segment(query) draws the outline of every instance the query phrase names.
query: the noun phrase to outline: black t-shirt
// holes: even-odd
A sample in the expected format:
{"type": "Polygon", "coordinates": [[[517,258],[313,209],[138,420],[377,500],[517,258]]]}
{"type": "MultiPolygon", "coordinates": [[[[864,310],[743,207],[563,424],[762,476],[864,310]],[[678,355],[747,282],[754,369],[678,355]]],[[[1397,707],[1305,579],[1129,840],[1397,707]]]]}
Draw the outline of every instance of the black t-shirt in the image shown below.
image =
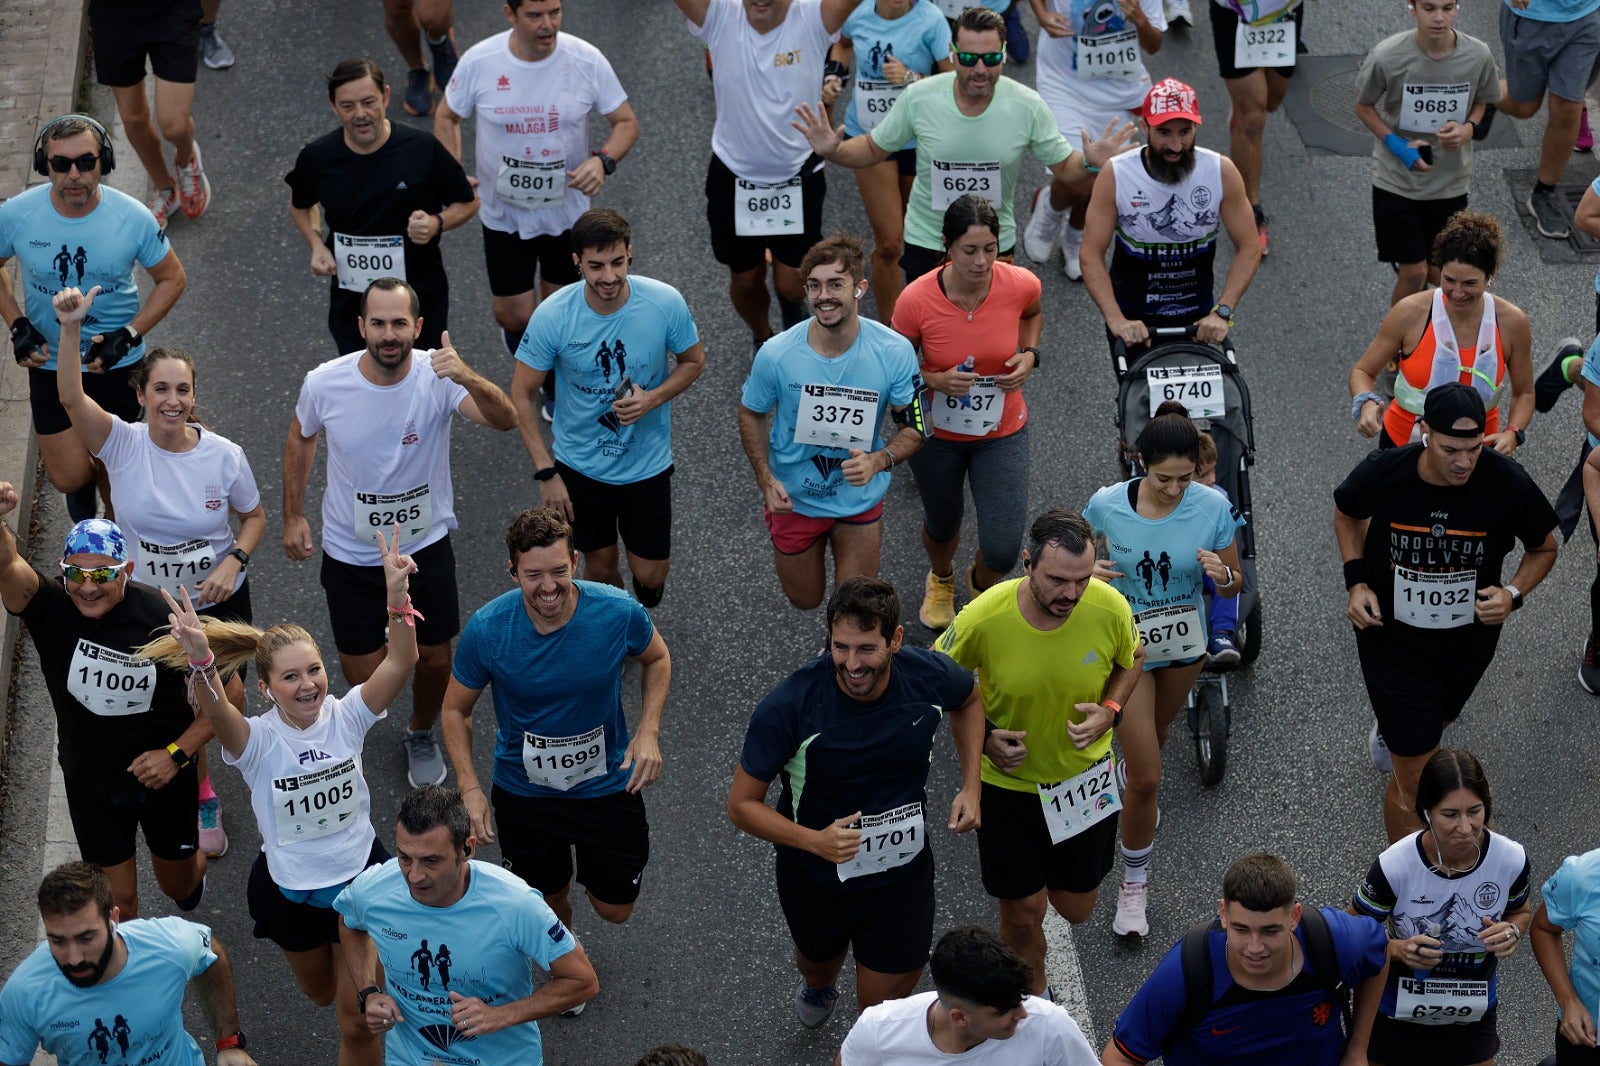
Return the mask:
{"type": "Polygon", "coordinates": [[[168,611],[158,592],[147,586],[129,582],[123,599],[99,620],[81,615],[59,580],[40,574],[39,590],[20,614],[36,649],[58,722],[58,758],[65,776],[93,786],[118,790],[141,787],[127,767],[139,754],[168,746],[193,724],[195,715],[188,703],[185,674],[134,657],[133,650],[152,640],[168,622],[168,611]]]}
{"type": "Polygon", "coordinates": [[[1378,595],[1386,630],[1393,639],[1421,641],[1474,631],[1499,630],[1476,621],[1474,590],[1501,585],[1504,559],[1519,539],[1525,550],[1540,546],[1557,525],[1556,514],[1544,494],[1520,465],[1485,446],[1471,477],[1464,486],[1439,486],[1424,481],[1417,469],[1424,445],[1416,444],[1374,452],[1356,466],[1334,493],[1337,509],[1355,519],[1370,519],[1363,552],[1367,585],[1378,595]],[[1433,621],[1431,625],[1408,624],[1406,618],[1433,621]]]}
{"type": "MultiPolygon", "coordinates": [[[[332,231],[357,236],[405,235],[410,214],[418,210],[434,215],[450,204],[472,201],[474,194],[462,167],[432,134],[391,122],[389,139],[375,152],[363,156],[347,147],[341,127],[304,146],[285,181],[291,186],[291,205],[303,210],[320,204],[330,235],[324,242],[332,250],[332,231]]],[[[445,274],[438,240],[419,245],[404,239],[407,281],[420,292],[444,285],[445,274]]]]}

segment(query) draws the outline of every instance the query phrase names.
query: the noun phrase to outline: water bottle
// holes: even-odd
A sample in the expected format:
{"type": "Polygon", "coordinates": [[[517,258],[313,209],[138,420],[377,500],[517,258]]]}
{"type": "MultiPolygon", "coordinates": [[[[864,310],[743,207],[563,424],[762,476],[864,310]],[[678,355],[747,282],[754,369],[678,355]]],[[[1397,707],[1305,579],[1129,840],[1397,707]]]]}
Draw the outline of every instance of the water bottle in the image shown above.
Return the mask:
{"type": "MultiPolygon", "coordinates": [[[[1441,951],[1443,926],[1438,922],[1431,922],[1423,932],[1429,937],[1441,940],[1441,951]]],[[[1435,967],[1431,966],[1425,969],[1417,967],[1412,968],[1415,978],[1418,982],[1425,982],[1435,967]]]]}

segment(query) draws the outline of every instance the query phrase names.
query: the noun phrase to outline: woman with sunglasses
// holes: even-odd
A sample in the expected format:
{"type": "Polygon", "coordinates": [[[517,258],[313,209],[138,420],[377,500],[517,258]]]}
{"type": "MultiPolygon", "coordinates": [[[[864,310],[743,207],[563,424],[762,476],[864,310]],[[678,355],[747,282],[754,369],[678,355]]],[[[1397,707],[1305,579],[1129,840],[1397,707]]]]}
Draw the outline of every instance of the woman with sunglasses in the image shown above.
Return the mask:
{"type": "MultiPolygon", "coordinates": [[[[175,593],[180,584],[196,589],[200,610],[214,617],[249,622],[253,616],[245,567],[265,531],[265,515],[257,485],[242,449],[196,421],[196,375],[193,357],[178,348],[153,348],[134,369],[131,382],[145,419],[137,423],[115,417],[85,392],[78,368],[64,360],[57,369],[57,390],[74,430],[85,447],[105,465],[110,483],[110,507],[128,538],[134,580],[175,593]],[[240,531],[235,535],[229,518],[238,515],[240,531]]],[[[220,857],[228,848],[220,808],[202,752],[198,754],[200,786],[200,845],[209,857],[220,857]]],[[[101,290],[97,286],[85,294],[71,287],[54,294],[53,305],[66,352],[79,342],[82,325],[101,290]]],[[[232,682],[234,698],[243,700],[242,682],[232,682]]]]}

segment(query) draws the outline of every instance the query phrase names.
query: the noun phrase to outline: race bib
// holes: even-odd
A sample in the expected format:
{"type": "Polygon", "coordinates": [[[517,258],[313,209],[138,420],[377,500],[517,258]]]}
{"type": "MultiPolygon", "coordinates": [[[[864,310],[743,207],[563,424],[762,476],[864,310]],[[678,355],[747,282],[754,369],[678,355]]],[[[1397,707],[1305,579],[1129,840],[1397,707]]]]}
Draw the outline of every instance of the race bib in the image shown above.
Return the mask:
{"type": "Polygon", "coordinates": [[[585,781],[603,776],[607,771],[607,755],[604,728],[598,726],[584,733],[565,737],[547,737],[529,733],[524,734],[522,757],[528,782],[559,791],[566,791],[585,781]]]}
{"type": "Polygon", "coordinates": [[[930,162],[930,175],[933,184],[932,197],[934,209],[941,214],[957,199],[964,195],[973,194],[988,200],[998,212],[1001,208],[1001,165],[998,161],[978,162],[947,162],[935,159],[930,162]]]}
{"type": "Polygon", "coordinates": [[[842,881],[902,866],[914,859],[925,847],[925,829],[922,805],[914,802],[880,814],[865,815],[860,819],[861,845],[856,855],[847,862],[837,864],[838,877],[842,881]]]}
{"type": "Polygon", "coordinates": [[[140,555],[137,570],[137,580],[168,591],[176,597],[180,585],[187,585],[192,592],[208,576],[215,562],[214,552],[209,539],[196,539],[174,545],[165,545],[151,542],[139,538],[140,555]]]}
{"type": "Polygon", "coordinates": [[[1052,844],[1058,844],[1080,833],[1122,809],[1122,803],[1115,780],[1115,760],[1109,752],[1089,769],[1065,781],[1037,786],[1052,844]]]}
{"type": "Polygon", "coordinates": [[[798,234],[804,232],[803,189],[801,176],[797,175],[787,181],[773,185],[758,185],[735,178],[734,222],[736,235],[746,237],[760,237],[798,234]]]}
{"type": "Polygon", "coordinates": [[[870,447],[879,419],[879,395],[876,390],[827,385],[803,385],[793,440],[798,444],[845,449],[870,447]]]}
{"type": "Polygon", "coordinates": [[[1286,67],[1295,65],[1296,52],[1295,25],[1291,15],[1286,14],[1275,21],[1261,25],[1248,25],[1242,20],[1238,23],[1235,43],[1234,66],[1240,69],[1264,67],[1286,67]]]}
{"type": "Polygon", "coordinates": [[[1136,623],[1145,651],[1146,664],[1192,659],[1206,651],[1204,632],[1198,608],[1191,603],[1149,609],[1136,615],[1136,623]]]}
{"type": "Polygon", "coordinates": [[[354,236],[335,232],[333,236],[333,252],[336,262],[336,275],[340,289],[364,293],[372,281],[382,277],[393,277],[406,281],[406,272],[403,236],[354,236]]]}
{"type": "Polygon", "coordinates": [[[495,180],[495,194],[501,201],[531,208],[546,208],[564,201],[567,184],[565,157],[552,160],[531,160],[502,155],[502,163],[495,180]]]}
{"type": "Polygon", "coordinates": [[[936,429],[974,436],[987,435],[997,428],[1002,418],[1004,398],[993,377],[978,377],[966,395],[958,397],[936,392],[932,393],[931,422],[936,429]]]}
{"type": "Polygon", "coordinates": [[[1476,572],[1471,570],[1448,573],[1421,572],[1398,566],[1394,569],[1394,618],[1415,627],[1429,629],[1447,629],[1468,625],[1473,621],[1475,612],[1476,572]]]}
{"type": "Polygon", "coordinates": [[[1167,400],[1177,400],[1183,403],[1191,418],[1219,418],[1225,412],[1225,398],[1221,367],[1214,364],[1200,366],[1150,367],[1145,371],[1149,389],[1149,402],[1150,416],[1154,418],[1160,405],[1167,400]]]}
{"type": "Polygon", "coordinates": [[[1406,83],[1403,87],[1401,104],[1397,126],[1401,130],[1424,132],[1435,132],[1446,122],[1465,123],[1468,114],[1472,86],[1468,83],[1444,85],[1406,83]]]}
{"type": "Polygon", "coordinates": [[[338,763],[309,773],[273,779],[271,783],[275,832],[280,846],[317,839],[342,830],[352,823],[360,811],[355,758],[348,758],[338,763]]]}
{"type": "Polygon", "coordinates": [[[876,81],[863,78],[857,78],[855,99],[857,119],[864,132],[870,132],[879,125],[906,86],[886,81],[876,81]]]}
{"type": "Polygon", "coordinates": [[[400,543],[409,543],[428,531],[432,525],[432,510],[429,486],[425,484],[401,493],[391,494],[360,492],[354,492],[355,512],[354,521],[356,538],[377,545],[377,532],[382,531],[386,539],[390,537],[395,525],[400,525],[400,543]]]}
{"type": "Polygon", "coordinates": [[[1431,1025],[1464,1024],[1481,1020],[1489,1009],[1487,980],[1430,979],[1422,980],[1402,976],[1398,981],[1395,1020],[1416,1024],[1431,1025]]]}
{"type": "Polygon", "coordinates": [[[1076,35],[1077,69],[1080,77],[1091,79],[1113,78],[1120,79],[1137,79],[1143,75],[1136,29],[1130,28],[1121,32],[1096,36],[1076,35]]]}
{"type": "Polygon", "coordinates": [[[144,713],[150,710],[156,683],[156,668],[153,662],[95,644],[80,638],[69,665],[67,687],[69,694],[93,714],[110,717],[144,713]]]}

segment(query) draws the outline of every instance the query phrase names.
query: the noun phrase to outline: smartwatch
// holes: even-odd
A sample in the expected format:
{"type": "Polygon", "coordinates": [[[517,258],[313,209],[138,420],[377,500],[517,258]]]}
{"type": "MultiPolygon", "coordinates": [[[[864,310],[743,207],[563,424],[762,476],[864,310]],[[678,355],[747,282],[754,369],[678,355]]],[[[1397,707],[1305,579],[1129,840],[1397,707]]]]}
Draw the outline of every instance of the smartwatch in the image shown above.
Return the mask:
{"type": "Polygon", "coordinates": [[[608,177],[614,174],[617,168],[617,162],[603,150],[596,150],[591,153],[592,157],[598,158],[601,162],[604,173],[608,177]]]}
{"type": "Polygon", "coordinates": [[[1511,610],[1515,611],[1524,605],[1524,598],[1523,593],[1515,586],[1510,584],[1506,584],[1501,587],[1511,594],[1511,610]]]}
{"type": "Polygon", "coordinates": [[[173,742],[167,745],[166,749],[175,766],[181,770],[186,768],[194,761],[194,757],[186,753],[177,743],[173,742]]]}
{"type": "Polygon", "coordinates": [[[554,465],[540,470],[536,470],[533,475],[534,479],[540,482],[544,482],[549,480],[556,476],[558,470],[554,465]]]}
{"type": "Polygon", "coordinates": [[[372,994],[381,992],[383,990],[377,985],[370,985],[357,991],[358,1013],[364,1015],[368,997],[372,994]]]}
{"type": "Polygon", "coordinates": [[[1219,303],[1212,308],[1212,313],[1231,325],[1234,315],[1233,309],[1230,305],[1223,303],[1219,303]]]}
{"type": "Polygon", "coordinates": [[[235,547],[225,554],[235,559],[240,563],[240,569],[243,570],[247,568],[251,558],[250,554],[241,548],[235,547]]]}
{"type": "Polygon", "coordinates": [[[247,1049],[248,1044],[245,1033],[241,1030],[229,1036],[222,1037],[216,1041],[215,1047],[218,1052],[236,1048],[242,1050],[247,1049]]]}

